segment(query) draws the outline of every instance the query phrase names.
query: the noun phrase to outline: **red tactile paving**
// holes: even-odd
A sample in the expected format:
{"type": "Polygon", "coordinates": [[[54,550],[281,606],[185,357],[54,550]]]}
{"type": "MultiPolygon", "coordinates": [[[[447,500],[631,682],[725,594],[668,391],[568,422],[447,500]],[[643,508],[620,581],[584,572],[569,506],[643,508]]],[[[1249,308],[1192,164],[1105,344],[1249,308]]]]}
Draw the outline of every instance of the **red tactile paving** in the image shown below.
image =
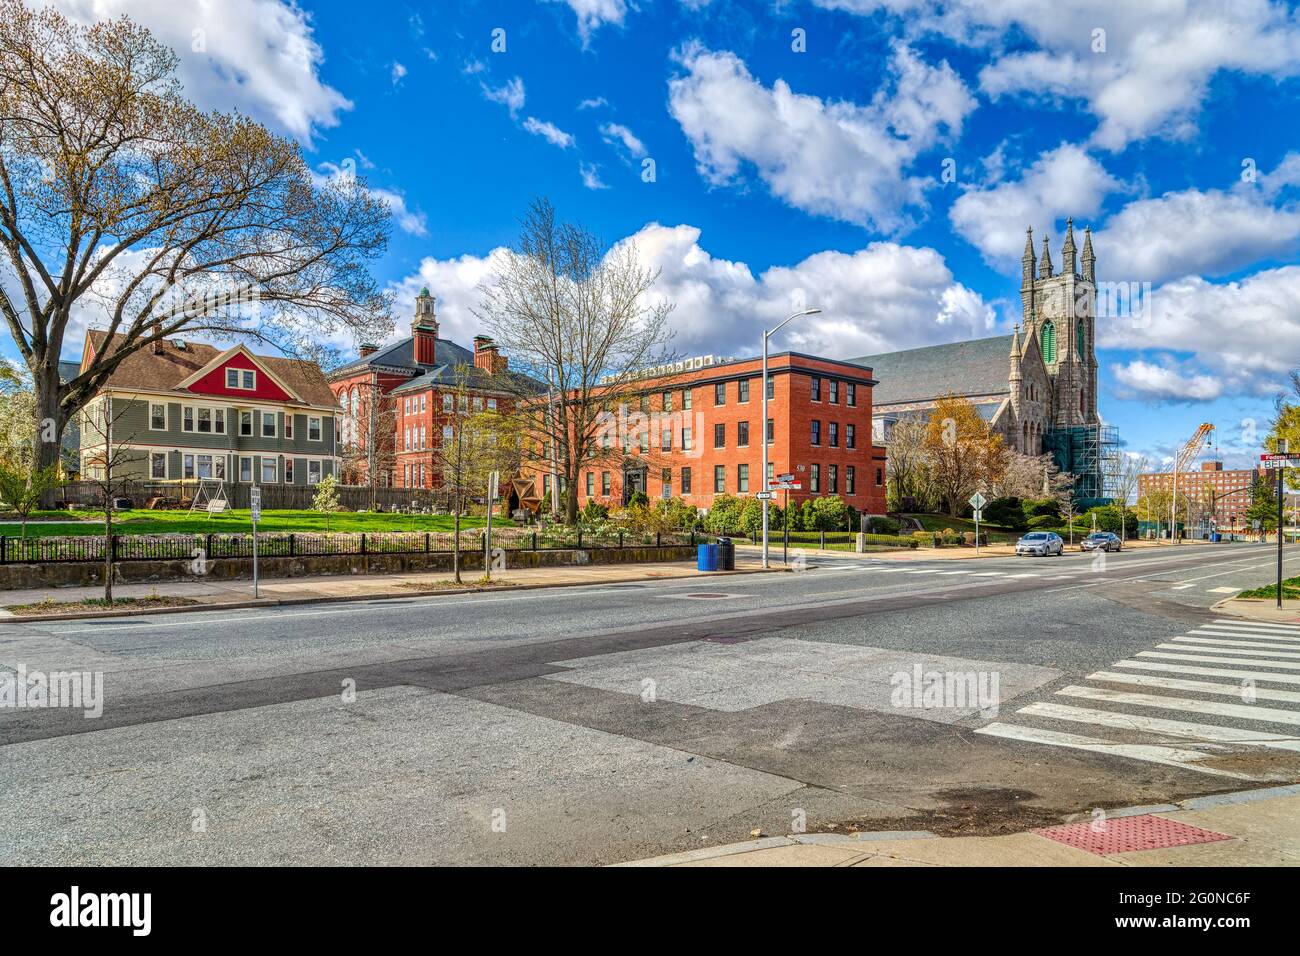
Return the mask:
{"type": "Polygon", "coordinates": [[[1233,839],[1227,835],[1147,814],[1085,822],[1040,829],[1033,832],[1049,839],[1098,855],[1139,851],[1200,844],[1233,839]]]}

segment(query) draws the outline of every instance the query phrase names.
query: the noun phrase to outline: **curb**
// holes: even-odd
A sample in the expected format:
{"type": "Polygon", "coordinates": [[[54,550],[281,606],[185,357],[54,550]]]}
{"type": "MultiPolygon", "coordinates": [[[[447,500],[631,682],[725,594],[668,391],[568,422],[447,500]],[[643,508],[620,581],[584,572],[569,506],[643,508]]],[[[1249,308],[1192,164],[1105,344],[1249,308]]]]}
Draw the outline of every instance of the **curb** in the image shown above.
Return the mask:
{"type": "MultiPolygon", "coordinates": [[[[376,592],[347,595],[328,595],[298,598],[263,599],[233,602],[205,602],[175,607],[113,610],[43,615],[15,615],[0,608],[0,624],[22,624],[106,618],[133,617],[202,612],[349,602],[456,596],[466,594],[494,592],[510,592],[571,587],[589,587],[652,580],[675,580],[670,578],[623,577],[594,582],[583,581],[527,584],[486,587],[474,586],[443,591],[424,591],[410,589],[404,593],[376,592]]],[[[750,574],[792,572],[787,568],[764,568],[706,572],[710,576],[725,576],[750,574]]]]}

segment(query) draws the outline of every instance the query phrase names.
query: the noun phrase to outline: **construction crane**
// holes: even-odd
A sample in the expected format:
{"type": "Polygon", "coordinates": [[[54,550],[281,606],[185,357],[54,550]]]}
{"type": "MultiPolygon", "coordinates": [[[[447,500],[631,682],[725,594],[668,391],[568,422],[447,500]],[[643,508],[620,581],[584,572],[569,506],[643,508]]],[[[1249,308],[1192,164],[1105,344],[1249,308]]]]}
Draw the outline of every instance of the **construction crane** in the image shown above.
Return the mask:
{"type": "Polygon", "coordinates": [[[1177,525],[1177,509],[1178,475],[1180,471],[1186,471],[1202,450],[1210,433],[1214,431],[1214,425],[1209,423],[1201,423],[1194,434],[1176,454],[1173,465],[1172,478],[1171,513],[1170,533],[1172,543],[1178,544],[1177,525]]]}

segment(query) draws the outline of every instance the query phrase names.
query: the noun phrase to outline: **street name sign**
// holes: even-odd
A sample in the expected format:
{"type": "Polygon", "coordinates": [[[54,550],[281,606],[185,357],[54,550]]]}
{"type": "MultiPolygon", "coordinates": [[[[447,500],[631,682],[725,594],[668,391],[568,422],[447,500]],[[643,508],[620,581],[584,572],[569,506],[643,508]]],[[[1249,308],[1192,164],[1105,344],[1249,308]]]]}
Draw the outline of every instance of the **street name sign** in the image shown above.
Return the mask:
{"type": "Polygon", "coordinates": [[[1268,469],[1278,469],[1292,467],[1300,467],[1300,457],[1292,454],[1262,454],[1260,457],[1261,467],[1268,469]]]}
{"type": "Polygon", "coordinates": [[[772,500],[776,497],[774,492],[770,491],[760,491],[755,494],[756,500],[772,500]]]}

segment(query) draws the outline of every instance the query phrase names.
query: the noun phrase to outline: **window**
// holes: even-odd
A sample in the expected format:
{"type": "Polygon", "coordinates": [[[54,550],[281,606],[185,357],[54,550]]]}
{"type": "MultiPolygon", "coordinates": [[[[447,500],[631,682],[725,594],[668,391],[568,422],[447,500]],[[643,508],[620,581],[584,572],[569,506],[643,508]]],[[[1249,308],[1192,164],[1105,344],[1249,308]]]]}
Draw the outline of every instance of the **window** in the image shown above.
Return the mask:
{"type": "Polygon", "coordinates": [[[661,396],[662,400],[662,410],[665,412],[671,412],[673,409],[673,397],[671,391],[664,391],[661,396]]]}
{"type": "Polygon", "coordinates": [[[689,411],[692,407],[692,389],[688,388],[682,390],[682,408],[689,411]]]}
{"type": "Polygon", "coordinates": [[[714,494],[720,494],[725,493],[726,489],[725,484],[725,466],[717,464],[714,468],[714,494]]]}
{"type": "Polygon", "coordinates": [[[403,451],[411,451],[411,429],[409,426],[403,429],[403,451]]]}
{"type": "Polygon", "coordinates": [[[693,435],[691,427],[683,427],[682,432],[682,451],[691,451],[693,448],[693,435]]]}
{"type": "Polygon", "coordinates": [[[489,398],[487,401],[487,406],[488,410],[493,411],[497,410],[498,406],[497,399],[493,398],[489,398]]]}
{"type": "Polygon", "coordinates": [[[212,411],[208,408],[198,408],[197,413],[198,431],[202,433],[212,433],[212,411]]]}
{"type": "Polygon", "coordinates": [[[767,479],[769,489],[775,478],[775,463],[769,461],[767,467],[767,479]]]}
{"type": "Polygon", "coordinates": [[[828,466],[828,492],[831,494],[838,494],[838,467],[835,463],[828,466]]]}
{"type": "Polygon", "coordinates": [[[317,442],[322,440],[322,426],[323,418],[310,416],[307,418],[308,424],[308,440],[317,442]]]}
{"type": "Polygon", "coordinates": [[[714,402],[715,406],[721,406],[726,404],[726,386],[725,382],[715,383],[714,390],[714,402]]]}
{"type": "Polygon", "coordinates": [[[663,429],[661,435],[661,451],[671,451],[672,445],[672,433],[671,429],[663,429]]]}
{"type": "Polygon", "coordinates": [[[544,496],[550,493],[551,487],[551,476],[548,474],[543,475],[543,494],[544,496]]]}
{"type": "Polygon", "coordinates": [[[821,379],[814,376],[811,380],[811,401],[821,401],[821,379]]]}
{"type": "Polygon", "coordinates": [[[672,498],[672,470],[669,468],[664,468],[661,473],[662,487],[662,498],[667,499],[672,498]]]}
{"type": "Polygon", "coordinates": [[[467,413],[469,409],[469,395],[462,394],[458,396],[457,407],[459,412],[463,414],[467,413]]]}
{"type": "Polygon", "coordinates": [[[749,425],[748,421],[742,421],[737,423],[737,447],[747,447],[749,444],[749,425]]]}
{"type": "Polygon", "coordinates": [[[769,401],[773,400],[775,396],[775,391],[774,387],[775,383],[774,377],[770,375],[767,379],[767,385],[766,389],[767,397],[769,401]]]}
{"type": "Polygon", "coordinates": [[[423,394],[419,397],[419,410],[421,414],[425,413],[427,410],[427,395],[423,394]]]}
{"type": "Polygon", "coordinates": [[[610,472],[606,471],[602,471],[601,476],[601,494],[608,497],[611,493],[611,479],[610,472]]]}
{"type": "Polygon", "coordinates": [[[1053,321],[1049,320],[1043,324],[1041,331],[1041,351],[1044,362],[1050,364],[1056,362],[1057,354],[1056,331],[1053,321]]]}
{"type": "Polygon", "coordinates": [[[691,494],[691,467],[683,467],[681,470],[681,494],[686,495],[691,494]]]}
{"type": "Polygon", "coordinates": [[[214,458],[213,466],[214,472],[214,477],[224,481],[226,477],[226,457],[222,455],[214,458]]]}
{"type": "Polygon", "coordinates": [[[268,484],[276,483],[278,479],[278,472],[277,463],[274,458],[261,458],[261,484],[268,484]]]}
{"type": "Polygon", "coordinates": [[[828,383],[828,400],[830,404],[839,404],[839,381],[831,379],[828,383]]]}
{"type": "Polygon", "coordinates": [[[829,447],[838,447],[839,443],[838,422],[830,422],[828,425],[828,431],[829,447]]]}
{"type": "Polygon", "coordinates": [[[855,494],[855,467],[851,465],[845,467],[845,493],[850,496],[855,494]]]}
{"type": "Polygon", "coordinates": [[[1079,321],[1076,326],[1077,351],[1079,356],[1082,357],[1086,350],[1086,336],[1083,322],[1079,321]]]}
{"type": "Polygon", "coordinates": [[[814,446],[819,446],[821,442],[821,422],[818,420],[812,420],[811,425],[811,444],[814,446]]]}
{"type": "Polygon", "coordinates": [[[766,439],[769,444],[774,443],[774,419],[769,418],[766,422],[766,439]]]}
{"type": "MultiPolygon", "coordinates": [[[[476,412],[481,412],[483,409],[483,400],[481,396],[475,396],[473,402],[473,407],[476,412]]],[[[423,411],[423,400],[421,403],[422,406],[421,411],[423,411]]]]}
{"type": "Polygon", "coordinates": [[[239,388],[239,373],[237,369],[231,368],[226,368],[226,386],[229,388],[239,388]]]}
{"type": "Polygon", "coordinates": [[[737,383],[738,393],[738,401],[742,403],[748,403],[750,395],[750,380],[744,379],[737,383]]]}
{"type": "Polygon", "coordinates": [[[294,426],[294,420],[295,416],[290,412],[286,412],[284,418],[284,437],[290,440],[293,438],[294,426]]]}
{"type": "Polygon", "coordinates": [[[851,382],[845,384],[846,394],[845,396],[846,404],[851,407],[856,407],[856,384],[851,382]]]}
{"type": "Polygon", "coordinates": [[[737,467],[737,486],[739,492],[748,492],[749,488],[749,464],[739,464],[737,467]]]}
{"type": "Polygon", "coordinates": [[[245,390],[254,390],[256,387],[256,373],[252,370],[241,370],[241,387],[245,390]]]}
{"type": "Polygon", "coordinates": [[[150,403],[150,430],[166,430],[167,426],[166,405],[162,403],[150,403]]]}
{"type": "Polygon", "coordinates": [[[454,405],[454,400],[452,395],[448,393],[444,393],[442,397],[443,401],[443,413],[452,413],[454,405]]]}
{"type": "Polygon", "coordinates": [[[820,493],[820,465],[812,463],[809,467],[809,491],[812,493],[820,493]]]}
{"type": "Polygon", "coordinates": [[[197,455],[197,477],[203,479],[214,477],[213,472],[213,456],[209,455],[197,455]]]}
{"type": "Polygon", "coordinates": [[[186,406],[182,410],[182,430],[185,432],[195,432],[194,408],[186,406]]]}
{"type": "Polygon", "coordinates": [[[252,477],[253,461],[251,457],[241,457],[239,460],[239,480],[242,482],[252,482],[252,477]]]}
{"type": "Polygon", "coordinates": [[[427,447],[427,441],[426,426],[421,425],[419,429],[419,446],[420,450],[425,450],[427,447]]]}
{"type": "Polygon", "coordinates": [[[845,427],[845,447],[853,450],[856,446],[856,426],[852,423],[847,423],[845,427]]]}
{"type": "Polygon", "coordinates": [[[167,453],[150,453],[150,477],[153,479],[167,479],[167,453]]]}
{"type": "Polygon", "coordinates": [[[322,473],[322,468],[320,460],[308,460],[308,484],[315,484],[320,482],[322,473]]]}
{"type": "Polygon", "coordinates": [[[182,457],[183,466],[182,471],[182,477],[185,479],[193,479],[195,476],[195,456],[191,454],[184,454],[182,457]]]}
{"type": "Polygon", "coordinates": [[[876,472],[876,485],[880,487],[883,483],[883,469],[877,467],[876,472]]]}
{"type": "Polygon", "coordinates": [[[252,412],[245,411],[240,413],[240,436],[252,436],[253,432],[253,421],[252,412]]]}
{"type": "Polygon", "coordinates": [[[725,423],[720,423],[714,425],[714,448],[725,448],[725,423]]]}
{"type": "Polygon", "coordinates": [[[444,444],[450,443],[453,439],[453,427],[450,425],[443,425],[442,435],[444,444]]]}
{"type": "Polygon", "coordinates": [[[277,433],[276,424],[276,414],[272,412],[262,412],[262,419],[261,436],[265,438],[275,438],[277,433]]]}
{"type": "Polygon", "coordinates": [[[586,472],[586,495],[590,497],[594,496],[595,482],[595,476],[593,472],[586,472]]]}

